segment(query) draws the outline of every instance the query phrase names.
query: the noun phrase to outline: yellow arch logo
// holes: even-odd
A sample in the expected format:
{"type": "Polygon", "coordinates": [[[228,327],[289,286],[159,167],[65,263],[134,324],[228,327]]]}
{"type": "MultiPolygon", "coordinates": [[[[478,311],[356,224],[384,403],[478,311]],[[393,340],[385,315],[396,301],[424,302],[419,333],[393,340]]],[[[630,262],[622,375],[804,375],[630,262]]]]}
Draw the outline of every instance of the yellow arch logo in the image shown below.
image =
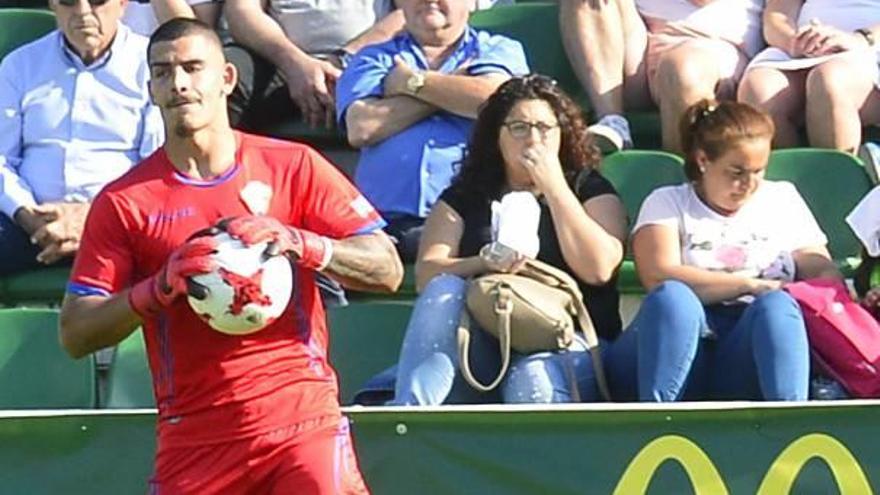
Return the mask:
{"type": "Polygon", "coordinates": [[[694,489],[695,495],[728,495],[728,490],[715,466],[703,450],[693,442],[684,437],[676,435],[670,435],[655,439],[643,448],[630,463],[612,495],[625,495],[644,494],[657,469],[667,460],[675,460],[680,464],[687,474],[694,489]]]}
{"type": "Polygon", "coordinates": [[[780,453],[767,472],[758,490],[757,495],[769,495],[788,494],[804,465],[812,458],[819,457],[824,461],[831,471],[842,495],[874,495],[871,487],[859,463],[848,449],[835,438],[824,434],[815,433],[806,435],[793,442],[780,453]]]}
{"type": "MultiPolygon", "coordinates": [[[[825,434],[813,433],[804,436],[789,444],[776,458],[765,475],[756,495],[780,495],[789,494],[804,465],[813,458],[821,458],[830,469],[842,495],[873,495],[873,491],[861,466],[849,450],[835,438],[825,434]]],[[[677,435],[669,435],[655,439],[642,448],[629,464],[612,495],[631,495],[644,494],[658,468],[668,460],[676,461],[685,471],[691,482],[695,495],[729,495],[723,479],[712,461],[698,445],[685,437],[677,435]]]]}

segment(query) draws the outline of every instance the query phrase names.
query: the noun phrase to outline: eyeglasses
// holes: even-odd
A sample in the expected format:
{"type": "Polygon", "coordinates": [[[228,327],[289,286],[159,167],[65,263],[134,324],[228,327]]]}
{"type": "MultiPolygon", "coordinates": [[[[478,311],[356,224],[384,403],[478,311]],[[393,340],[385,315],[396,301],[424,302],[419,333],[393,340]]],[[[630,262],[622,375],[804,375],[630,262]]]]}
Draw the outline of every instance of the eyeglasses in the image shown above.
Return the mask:
{"type": "MultiPolygon", "coordinates": [[[[63,6],[70,7],[74,6],[78,4],[79,0],[56,0],[58,4],[63,6]]],[[[88,0],[89,5],[93,7],[101,6],[107,3],[110,0],[88,0]]]]}
{"type": "Polygon", "coordinates": [[[532,128],[536,129],[541,137],[545,137],[553,130],[559,128],[559,123],[552,125],[542,122],[529,122],[516,120],[516,121],[505,122],[502,125],[507,128],[511,136],[517,139],[523,139],[529,136],[532,128]]]}

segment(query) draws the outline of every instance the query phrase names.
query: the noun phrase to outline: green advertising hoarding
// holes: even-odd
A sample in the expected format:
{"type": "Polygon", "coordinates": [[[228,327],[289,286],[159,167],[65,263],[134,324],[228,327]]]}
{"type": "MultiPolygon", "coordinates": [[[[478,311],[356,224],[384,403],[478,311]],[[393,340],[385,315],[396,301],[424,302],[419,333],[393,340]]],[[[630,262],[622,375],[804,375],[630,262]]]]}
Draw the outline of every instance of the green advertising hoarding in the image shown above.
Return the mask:
{"type": "MultiPolygon", "coordinates": [[[[880,481],[880,443],[876,442],[880,401],[792,406],[739,403],[669,405],[584,405],[543,407],[474,407],[350,409],[361,467],[374,494],[601,494],[614,495],[675,494],[719,495],[834,494],[854,495],[871,494],[880,481]]],[[[0,412],[0,494],[114,494],[143,493],[152,467],[154,412],[147,410],[125,411],[98,411],[0,412]]]]}

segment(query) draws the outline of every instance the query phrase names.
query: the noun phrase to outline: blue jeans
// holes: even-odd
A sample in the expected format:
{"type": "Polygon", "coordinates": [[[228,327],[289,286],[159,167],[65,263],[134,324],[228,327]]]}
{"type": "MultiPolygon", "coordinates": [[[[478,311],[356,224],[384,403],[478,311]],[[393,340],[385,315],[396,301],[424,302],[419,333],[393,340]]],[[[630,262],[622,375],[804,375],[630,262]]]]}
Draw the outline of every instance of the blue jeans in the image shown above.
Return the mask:
{"type": "MultiPolygon", "coordinates": [[[[430,281],[416,301],[402,345],[394,394],[393,405],[433,405],[455,403],[544,403],[572,401],[565,360],[571,360],[582,401],[597,400],[599,396],[590,357],[582,340],[578,340],[566,352],[540,352],[527,355],[512,353],[510,369],[498,389],[484,394],[474,389],[460,375],[457,341],[457,329],[461,313],[464,309],[467,281],[455,275],[441,274],[430,281]]],[[[500,366],[500,354],[497,340],[479,328],[474,322],[471,326],[470,363],[475,377],[485,384],[498,373],[500,366]]]]}
{"type": "Polygon", "coordinates": [[[704,306],[690,287],[678,281],[671,280],[663,283],[649,293],[631,325],[609,349],[609,366],[617,367],[608,371],[611,378],[625,377],[634,367],[637,371],[638,399],[644,401],[667,401],[703,399],[726,400],[736,399],[759,400],[807,400],[809,378],[809,347],[801,310],[796,302],[784,291],[770,291],[759,296],[750,304],[704,306]]]}

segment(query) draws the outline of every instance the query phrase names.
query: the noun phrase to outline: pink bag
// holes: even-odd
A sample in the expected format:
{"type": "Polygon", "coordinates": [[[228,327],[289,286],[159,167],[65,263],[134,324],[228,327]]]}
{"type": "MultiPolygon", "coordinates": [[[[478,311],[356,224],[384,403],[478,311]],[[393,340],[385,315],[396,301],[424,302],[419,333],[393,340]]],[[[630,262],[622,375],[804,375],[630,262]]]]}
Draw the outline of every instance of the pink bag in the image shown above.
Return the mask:
{"type": "Polygon", "coordinates": [[[853,397],[872,398],[880,397],[880,325],[868,311],[852,299],[844,283],[834,279],[814,279],[787,284],[785,289],[799,304],[802,309],[814,361],[824,373],[838,381],[853,397]]]}

